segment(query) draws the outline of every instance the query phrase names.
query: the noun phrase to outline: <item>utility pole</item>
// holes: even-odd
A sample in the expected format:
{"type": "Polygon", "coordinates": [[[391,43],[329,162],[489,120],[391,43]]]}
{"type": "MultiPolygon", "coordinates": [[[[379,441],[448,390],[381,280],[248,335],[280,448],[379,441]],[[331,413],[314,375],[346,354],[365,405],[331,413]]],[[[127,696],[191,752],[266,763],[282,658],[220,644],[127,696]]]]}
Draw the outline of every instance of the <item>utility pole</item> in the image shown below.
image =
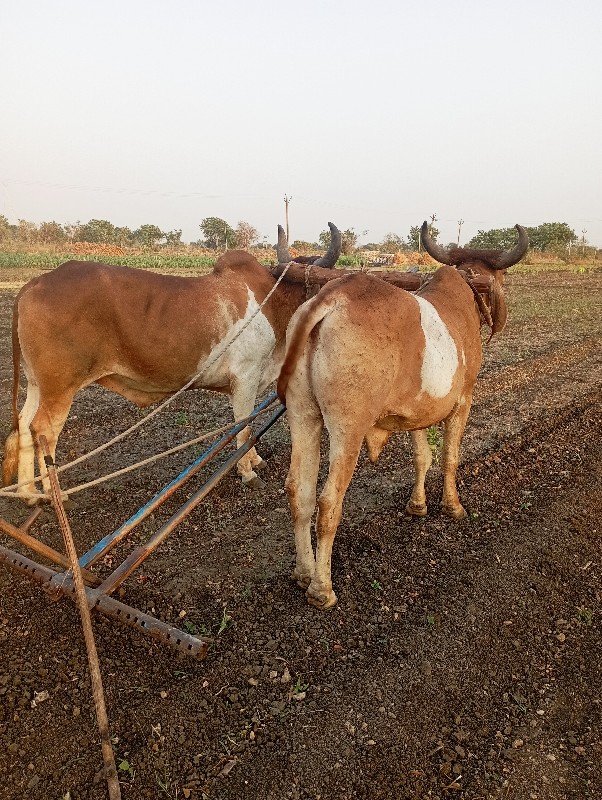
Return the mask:
{"type": "Polygon", "coordinates": [[[458,229],[457,246],[459,247],[461,231],[461,228],[464,223],[464,220],[462,219],[461,218],[458,222],[458,229]]]}
{"type": "Polygon", "coordinates": [[[585,234],[587,233],[587,229],[582,229],[582,254],[585,255],[585,251],[586,241],[585,234]]]}
{"type": "Polygon", "coordinates": [[[289,219],[288,208],[289,204],[292,199],[293,198],[286,195],[284,196],[285,210],[286,229],[286,233],[287,245],[289,241],[289,219]]]}

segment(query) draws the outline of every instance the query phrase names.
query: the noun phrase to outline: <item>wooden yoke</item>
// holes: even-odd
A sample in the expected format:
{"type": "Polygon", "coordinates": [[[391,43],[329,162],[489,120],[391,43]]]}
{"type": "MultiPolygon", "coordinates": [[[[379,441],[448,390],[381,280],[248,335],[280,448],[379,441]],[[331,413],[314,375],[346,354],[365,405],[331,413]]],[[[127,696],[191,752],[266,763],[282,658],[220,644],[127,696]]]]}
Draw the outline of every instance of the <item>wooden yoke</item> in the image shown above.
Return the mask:
{"type": "MultiPolygon", "coordinates": [[[[331,280],[351,274],[356,274],[363,270],[351,269],[329,269],[311,265],[304,265],[291,263],[283,283],[297,283],[321,287],[331,280]]],[[[416,291],[429,279],[430,273],[423,274],[419,273],[376,270],[368,270],[368,273],[386,282],[408,291],[416,291]]],[[[493,278],[485,275],[470,275],[471,288],[475,289],[480,294],[488,295],[492,286],[493,278]]],[[[281,275],[287,264],[270,267],[271,272],[276,279],[281,275]]],[[[467,275],[463,270],[458,270],[466,280],[467,275]]]]}

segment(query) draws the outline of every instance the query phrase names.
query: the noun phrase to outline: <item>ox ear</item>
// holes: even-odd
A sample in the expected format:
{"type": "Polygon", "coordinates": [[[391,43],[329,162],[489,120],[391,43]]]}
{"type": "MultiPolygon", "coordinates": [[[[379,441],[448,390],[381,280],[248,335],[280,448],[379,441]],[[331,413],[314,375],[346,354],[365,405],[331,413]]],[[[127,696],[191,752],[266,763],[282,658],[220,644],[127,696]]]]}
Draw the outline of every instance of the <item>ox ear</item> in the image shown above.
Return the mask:
{"type": "Polygon", "coordinates": [[[280,265],[289,263],[292,259],[289,250],[285,232],[281,225],[278,225],[278,238],[276,250],[278,259],[278,264],[280,265]]]}
{"type": "Polygon", "coordinates": [[[500,283],[494,279],[491,289],[490,297],[491,307],[490,309],[492,321],[490,340],[494,334],[500,332],[505,328],[507,320],[507,306],[503,289],[500,283]]]}
{"type": "Polygon", "coordinates": [[[331,241],[330,246],[325,255],[317,259],[314,263],[315,266],[319,266],[325,268],[334,268],[341,252],[342,244],[342,236],[339,230],[333,223],[329,222],[328,225],[331,232],[331,241]]]}

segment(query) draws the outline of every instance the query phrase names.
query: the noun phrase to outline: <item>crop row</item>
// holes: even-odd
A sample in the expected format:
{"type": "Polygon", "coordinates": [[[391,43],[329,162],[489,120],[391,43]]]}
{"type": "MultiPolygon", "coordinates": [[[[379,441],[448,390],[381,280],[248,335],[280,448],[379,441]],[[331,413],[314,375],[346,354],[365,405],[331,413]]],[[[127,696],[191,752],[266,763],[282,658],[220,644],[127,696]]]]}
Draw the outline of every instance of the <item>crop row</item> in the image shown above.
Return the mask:
{"type": "Polygon", "coordinates": [[[154,269],[198,269],[202,271],[212,268],[216,258],[208,256],[177,254],[170,255],[152,254],[137,255],[119,254],[112,255],[107,253],[98,254],[66,253],[57,254],[51,253],[0,252],[0,268],[30,268],[47,269],[55,267],[69,260],[94,261],[100,260],[105,263],[141,268],[154,269]]]}

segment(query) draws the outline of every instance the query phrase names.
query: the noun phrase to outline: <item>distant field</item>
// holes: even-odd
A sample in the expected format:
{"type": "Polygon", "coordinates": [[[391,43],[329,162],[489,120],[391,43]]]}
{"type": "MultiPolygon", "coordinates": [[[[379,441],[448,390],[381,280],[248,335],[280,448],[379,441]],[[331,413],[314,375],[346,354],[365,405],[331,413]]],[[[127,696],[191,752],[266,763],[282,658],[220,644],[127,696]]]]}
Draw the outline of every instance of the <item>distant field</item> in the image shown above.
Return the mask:
{"type": "MultiPolygon", "coordinates": [[[[171,271],[196,274],[209,271],[221,253],[203,250],[183,252],[147,251],[129,251],[113,246],[76,243],[71,251],[58,252],[53,248],[41,248],[28,251],[19,249],[0,249],[0,269],[11,270],[49,270],[69,260],[94,261],[160,271],[171,271]]],[[[571,263],[540,253],[529,253],[525,260],[513,268],[514,273],[526,273],[565,270],[582,273],[602,269],[602,260],[589,257],[571,259],[571,263]]],[[[388,255],[389,263],[383,264],[378,268],[404,271],[411,266],[418,266],[420,271],[429,272],[438,266],[425,252],[403,252],[388,255]]],[[[376,254],[359,252],[350,256],[341,256],[337,266],[349,268],[369,266],[376,254]]],[[[260,262],[267,265],[275,263],[278,257],[273,249],[252,252],[260,262]]],[[[8,276],[3,276],[3,280],[9,280],[8,276]]]]}
{"type": "Polygon", "coordinates": [[[65,262],[73,259],[90,261],[101,260],[105,263],[141,268],[172,269],[197,269],[206,270],[211,269],[215,261],[215,257],[203,255],[177,254],[164,255],[155,253],[141,254],[108,255],[104,254],[87,255],[64,253],[8,252],[0,252],[0,268],[28,268],[51,269],[65,262]]]}

